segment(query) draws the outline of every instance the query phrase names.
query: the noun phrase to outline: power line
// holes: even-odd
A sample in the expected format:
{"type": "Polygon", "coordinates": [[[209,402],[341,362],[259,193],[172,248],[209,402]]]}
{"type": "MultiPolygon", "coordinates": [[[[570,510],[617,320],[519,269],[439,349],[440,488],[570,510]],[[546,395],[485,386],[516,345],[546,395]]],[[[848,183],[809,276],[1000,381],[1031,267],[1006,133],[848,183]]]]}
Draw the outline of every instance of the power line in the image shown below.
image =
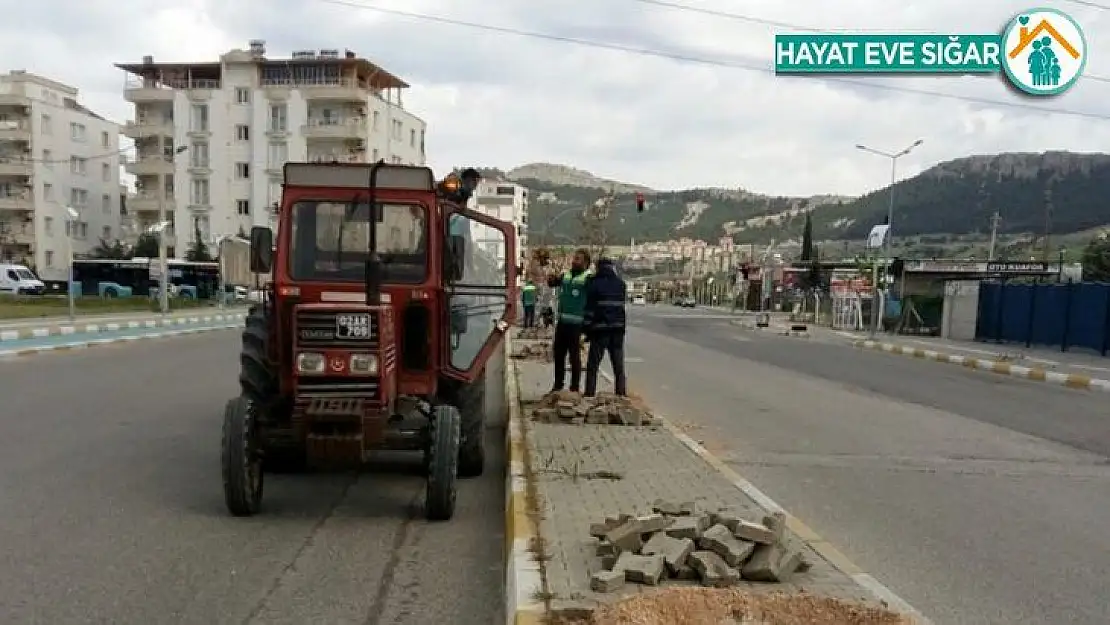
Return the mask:
{"type": "MultiPolygon", "coordinates": [[[[319,0],[319,2],[413,19],[517,36],[571,44],[691,63],[757,72],[765,74],[776,75],[773,69],[745,63],[700,57],[675,52],[635,47],[507,27],[366,5],[348,0],[319,0]]],[[[823,75],[810,77],[825,81],[879,90],[920,95],[984,105],[1032,111],[1043,113],[1102,120],[1110,119],[1110,115],[1094,112],[1052,108],[1017,102],[1010,102],[886,84],[823,75]]]]}
{"type": "MultiPolygon", "coordinates": [[[[821,33],[835,33],[858,32],[858,30],[842,29],[823,29],[802,25],[766,19],[744,14],[704,8],[663,0],[630,0],[642,4],[733,20],[798,31],[821,33]]],[[[1073,3],[1102,10],[1110,10],[1110,6],[1099,4],[1085,0],[1063,0],[1073,3]]],[[[1097,82],[1110,83],[1110,77],[1105,77],[1084,73],[1083,78],[1097,82]]]]}

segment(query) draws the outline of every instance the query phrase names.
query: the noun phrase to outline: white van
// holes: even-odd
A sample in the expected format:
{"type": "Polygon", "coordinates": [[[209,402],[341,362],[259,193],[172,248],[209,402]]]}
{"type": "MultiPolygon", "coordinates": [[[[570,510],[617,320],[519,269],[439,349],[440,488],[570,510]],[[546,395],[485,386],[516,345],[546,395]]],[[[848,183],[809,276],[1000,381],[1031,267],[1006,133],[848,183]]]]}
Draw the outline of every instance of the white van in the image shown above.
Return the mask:
{"type": "Polygon", "coordinates": [[[45,284],[35,276],[31,270],[23,265],[0,263],[0,294],[33,295],[42,295],[45,290],[45,284]]]}

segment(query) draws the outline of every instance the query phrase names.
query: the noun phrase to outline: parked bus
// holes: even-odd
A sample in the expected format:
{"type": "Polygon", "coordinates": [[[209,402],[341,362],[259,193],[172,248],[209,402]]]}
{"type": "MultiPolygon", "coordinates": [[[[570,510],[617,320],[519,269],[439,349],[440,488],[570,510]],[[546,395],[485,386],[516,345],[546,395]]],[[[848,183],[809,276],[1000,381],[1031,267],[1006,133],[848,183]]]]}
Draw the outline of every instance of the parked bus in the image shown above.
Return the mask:
{"type": "MultiPolygon", "coordinates": [[[[160,270],[158,259],[135,258],[127,260],[97,259],[74,259],[74,282],[79,285],[83,296],[106,297],[148,296],[158,287],[160,270]]],[[[215,262],[196,262],[173,259],[167,261],[171,284],[181,295],[203,299],[213,298],[218,291],[219,277],[219,264],[215,262]]]]}

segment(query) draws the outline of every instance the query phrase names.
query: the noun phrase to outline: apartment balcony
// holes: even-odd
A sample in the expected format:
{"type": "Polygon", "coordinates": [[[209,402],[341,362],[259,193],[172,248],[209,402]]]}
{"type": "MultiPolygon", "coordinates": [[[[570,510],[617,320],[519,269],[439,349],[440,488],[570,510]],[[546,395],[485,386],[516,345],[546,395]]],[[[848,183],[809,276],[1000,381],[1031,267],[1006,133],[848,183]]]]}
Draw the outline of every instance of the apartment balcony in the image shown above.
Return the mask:
{"type": "Polygon", "coordinates": [[[140,140],[146,138],[163,138],[168,137],[172,138],[174,134],[174,127],[172,121],[168,121],[160,119],[129,121],[124,125],[123,134],[127,137],[134,140],[140,140]]]}
{"type": "Polygon", "coordinates": [[[130,160],[125,163],[125,171],[130,174],[135,176],[162,175],[174,174],[174,164],[172,160],[161,156],[155,156],[130,160]]]}
{"type": "Polygon", "coordinates": [[[32,130],[30,122],[26,120],[0,120],[0,141],[9,141],[30,142],[32,137],[32,130]]]}
{"type": "Polygon", "coordinates": [[[0,194],[0,210],[20,212],[33,211],[34,205],[33,197],[30,192],[24,192],[22,193],[14,193],[0,194]]]}
{"type": "Polygon", "coordinates": [[[31,107],[31,98],[27,96],[13,93],[2,93],[0,96],[0,107],[8,107],[12,106],[25,107],[31,107]]]}
{"type": "Polygon", "coordinates": [[[307,83],[301,82],[295,86],[301,93],[303,99],[309,102],[315,101],[320,102],[340,102],[365,104],[371,92],[366,87],[360,87],[356,80],[346,79],[333,79],[307,83]]]}
{"type": "Polygon", "coordinates": [[[175,95],[175,90],[163,84],[152,82],[143,83],[142,81],[129,82],[124,91],[124,99],[128,102],[136,104],[153,103],[172,103],[175,95]]]}
{"type": "Polygon", "coordinates": [[[0,222],[0,241],[7,245],[18,245],[33,246],[35,242],[35,234],[33,224],[28,223],[0,222]]]}
{"type": "Polygon", "coordinates": [[[158,193],[140,193],[132,197],[127,200],[128,213],[155,213],[152,219],[156,219],[159,210],[172,210],[176,207],[173,197],[166,197],[160,201],[158,193]]]}
{"type": "Polygon", "coordinates": [[[9,176],[30,177],[33,173],[34,164],[31,159],[22,157],[0,156],[0,176],[9,176]]]}
{"type": "Polygon", "coordinates": [[[367,135],[367,124],[364,118],[355,117],[346,119],[311,119],[301,127],[301,134],[307,139],[365,139],[367,135]]]}

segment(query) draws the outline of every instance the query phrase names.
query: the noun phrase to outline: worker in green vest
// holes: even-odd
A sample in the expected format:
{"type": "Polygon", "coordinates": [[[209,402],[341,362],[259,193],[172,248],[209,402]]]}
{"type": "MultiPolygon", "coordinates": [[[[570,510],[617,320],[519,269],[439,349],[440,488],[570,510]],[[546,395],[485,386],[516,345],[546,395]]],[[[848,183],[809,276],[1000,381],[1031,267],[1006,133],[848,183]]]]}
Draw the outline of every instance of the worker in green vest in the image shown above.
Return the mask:
{"type": "Polygon", "coordinates": [[[548,285],[558,290],[558,304],[557,319],[552,348],[554,360],[554,383],[551,392],[556,392],[564,389],[567,360],[569,356],[571,372],[570,391],[579,393],[582,372],[581,343],[586,301],[586,283],[590,276],[588,269],[591,262],[589,251],[585,249],[578,249],[572,259],[570,270],[559,276],[555,275],[548,277],[548,285]]]}
{"type": "Polygon", "coordinates": [[[523,327],[530,328],[535,325],[535,310],[537,295],[537,288],[531,279],[527,279],[521,290],[521,300],[524,318],[523,321],[523,327]]]}

